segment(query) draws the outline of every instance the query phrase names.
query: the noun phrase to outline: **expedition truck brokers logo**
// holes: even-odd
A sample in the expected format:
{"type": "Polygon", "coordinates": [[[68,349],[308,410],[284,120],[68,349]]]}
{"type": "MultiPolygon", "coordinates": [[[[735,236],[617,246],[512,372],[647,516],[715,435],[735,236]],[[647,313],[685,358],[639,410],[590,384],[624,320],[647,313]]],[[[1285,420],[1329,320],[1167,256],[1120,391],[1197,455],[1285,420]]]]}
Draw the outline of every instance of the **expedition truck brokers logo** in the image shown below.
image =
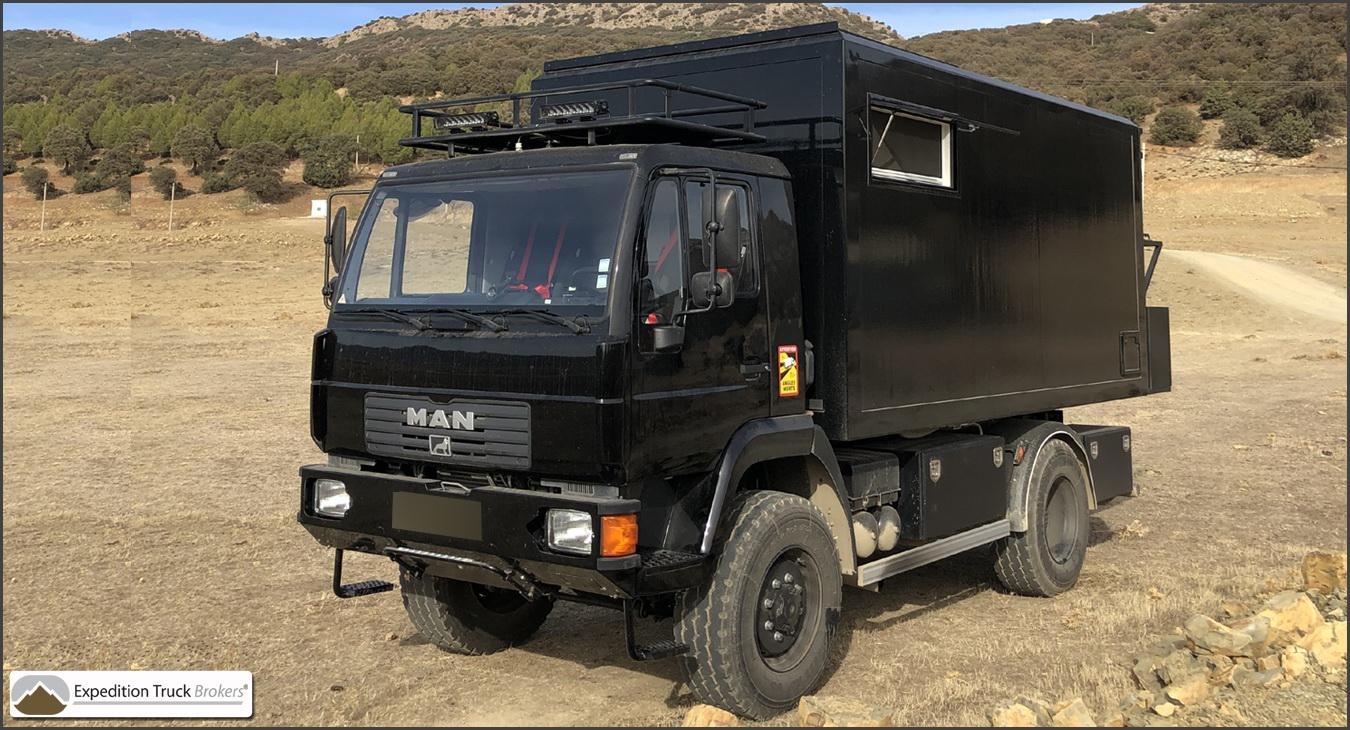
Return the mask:
{"type": "Polygon", "coordinates": [[[799,376],[798,349],[796,345],[783,345],[778,347],[778,397],[797,397],[800,391],[799,376]]]}
{"type": "Polygon", "coordinates": [[[14,671],[10,679],[10,713],[12,717],[109,718],[247,718],[252,716],[252,673],[245,671],[100,671],[32,672],[14,671]]]}
{"type": "MultiPolygon", "coordinates": [[[[407,407],[405,414],[405,422],[408,426],[454,430],[475,431],[475,413],[470,411],[451,410],[448,416],[446,411],[441,409],[432,409],[429,414],[427,408],[407,407]]],[[[450,436],[433,434],[428,436],[428,449],[431,454],[442,456],[452,456],[452,442],[450,436]]]]}

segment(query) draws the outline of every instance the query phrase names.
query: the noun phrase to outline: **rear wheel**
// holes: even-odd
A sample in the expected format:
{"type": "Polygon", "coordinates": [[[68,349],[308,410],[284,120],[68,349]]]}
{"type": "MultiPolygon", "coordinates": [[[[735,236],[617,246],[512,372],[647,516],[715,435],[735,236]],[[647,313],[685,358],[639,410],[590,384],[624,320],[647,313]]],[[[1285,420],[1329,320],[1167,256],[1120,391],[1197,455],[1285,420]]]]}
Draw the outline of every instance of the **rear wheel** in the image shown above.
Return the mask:
{"type": "Polygon", "coordinates": [[[529,600],[515,591],[425,575],[415,576],[405,569],[400,571],[400,581],[405,608],[410,619],[421,635],[441,648],[454,653],[475,655],[493,653],[524,641],[536,632],[551,611],[553,603],[551,599],[529,600]]]}
{"type": "Polygon", "coordinates": [[[690,648],[683,660],[691,689],[700,700],[755,719],[766,719],[789,709],[821,683],[829,662],[830,643],[839,620],[842,584],[838,558],[831,533],[821,513],[804,497],[758,490],[741,495],[731,506],[716,546],[717,565],[708,583],[683,595],[677,614],[676,639],[690,648]]]}
{"type": "Polygon", "coordinates": [[[995,544],[995,571],[1000,581],[1012,592],[1032,596],[1052,596],[1063,592],[1075,585],[1084,563],[1090,530],[1087,499],[1088,475],[1074,450],[1066,442],[1056,439],[1042,445],[1036,472],[1031,475],[1026,532],[1013,534],[995,544]]]}

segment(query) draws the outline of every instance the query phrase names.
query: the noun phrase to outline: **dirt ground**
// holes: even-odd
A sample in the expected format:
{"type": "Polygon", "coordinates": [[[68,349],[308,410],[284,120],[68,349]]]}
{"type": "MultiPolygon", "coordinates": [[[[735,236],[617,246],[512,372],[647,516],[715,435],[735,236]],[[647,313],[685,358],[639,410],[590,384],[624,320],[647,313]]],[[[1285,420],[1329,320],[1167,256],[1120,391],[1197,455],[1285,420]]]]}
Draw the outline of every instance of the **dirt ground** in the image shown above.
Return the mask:
{"type": "MultiPolygon", "coordinates": [[[[129,207],[87,196],[58,198],[48,207],[49,232],[37,232],[39,212],[10,176],[4,192],[3,669],[248,669],[256,676],[255,724],[676,724],[692,700],[672,660],[638,664],[625,658],[620,615],[597,608],[561,604],[534,642],[496,655],[471,659],[442,653],[415,635],[395,593],[341,602],[329,590],[331,559],[296,523],[296,466],[322,459],[307,434],[310,335],[323,325],[321,224],[221,196],[187,198],[175,234],[164,231],[163,204],[138,192],[129,207]]],[[[1296,582],[1289,568],[1310,548],[1346,548],[1346,176],[1341,170],[1214,163],[1205,175],[1188,172],[1191,160],[1152,153],[1145,228],[1167,244],[1148,299],[1171,308],[1175,389],[1168,394],[1072,410],[1072,421],[1133,425],[1137,499],[1119,500],[1094,516],[1094,542],[1078,588],[1053,600],[1016,597],[998,588],[984,554],[967,554],[888,582],[879,593],[846,591],[839,666],[821,692],[898,708],[897,722],[921,725],[985,724],[992,707],[1023,694],[1083,698],[1099,714],[1134,689],[1123,663],[1149,639],[1229,597],[1247,597],[1296,582]]],[[[1248,707],[1253,723],[1345,725],[1345,695],[1311,690],[1248,707]]],[[[358,555],[349,562],[352,577],[395,579],[389,562],[358,555]]],[[[1345,166],[1344,147],[1322,153],[1318,166],[1345,166]]]]}

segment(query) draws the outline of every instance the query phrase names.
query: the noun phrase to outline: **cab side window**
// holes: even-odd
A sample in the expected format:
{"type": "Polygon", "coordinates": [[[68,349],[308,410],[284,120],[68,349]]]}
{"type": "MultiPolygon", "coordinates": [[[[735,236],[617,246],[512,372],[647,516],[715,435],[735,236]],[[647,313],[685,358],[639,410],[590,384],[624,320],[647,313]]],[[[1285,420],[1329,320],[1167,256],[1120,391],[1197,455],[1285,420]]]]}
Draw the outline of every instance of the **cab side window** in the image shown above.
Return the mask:
{"type": "Polygon", "coordinates": [[[679,192],[675,179],[664,179],[658,182],[652,198],[644,245],[644,275],[641,294],[641,317],[652,319],[654,324],[669,324],[674,314],[682,309],[685,275],[684,248],[681,244],[681,229],[679,192]]]}

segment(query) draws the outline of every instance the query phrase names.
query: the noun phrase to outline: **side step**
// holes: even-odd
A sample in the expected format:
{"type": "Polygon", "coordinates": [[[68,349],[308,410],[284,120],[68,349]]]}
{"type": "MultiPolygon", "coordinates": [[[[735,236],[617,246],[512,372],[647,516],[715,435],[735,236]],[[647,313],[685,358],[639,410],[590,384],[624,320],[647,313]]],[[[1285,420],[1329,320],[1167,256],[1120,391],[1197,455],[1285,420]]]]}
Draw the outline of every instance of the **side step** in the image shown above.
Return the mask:
{"type": "Polygon", "coordinates": [[[628,653],[631,658],[637,661],[644,661],[660,659],[688,652],[688,646],[683,644],[672,638],[641,646],[637,643],[635,626],[637,618],[635,614],[635,600],[624,600],[625,635],[628,653]]]}
{"type": "Polygon", "coordinates": [[[333,575],[333,591],[336,596],[342,599],[346,599],[390,591],[395,587],[391,582],[375,580],[365,581],[345,585],[341,583],[342,566],[344,551],[336,548],[333,575]]]}
{"type": "Polygon", "coordinates": [[[917,547],[905,550],[887,557],[860,565],[855,574],[844,576],[845,584],[856,587],[868,587],[897,574],[915,569],[947,557],[999,540],[1011,534],[1009,521],[1004,519],[917,547]]]}

